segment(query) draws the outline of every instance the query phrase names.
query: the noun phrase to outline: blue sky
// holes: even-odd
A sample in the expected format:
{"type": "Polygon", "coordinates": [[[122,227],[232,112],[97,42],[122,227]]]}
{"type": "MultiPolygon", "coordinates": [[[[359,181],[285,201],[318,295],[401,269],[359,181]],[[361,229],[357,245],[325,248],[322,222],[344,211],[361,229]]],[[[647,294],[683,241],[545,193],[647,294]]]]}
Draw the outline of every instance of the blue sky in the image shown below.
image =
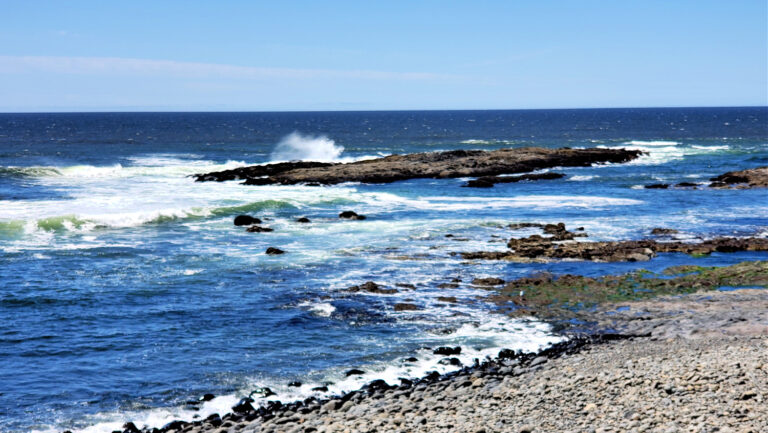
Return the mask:
{"type": "Polygon", "coordinates": [[[282,1],[17,1],[3,0],[0,17],[0,111],[134,111],[139,110],[216,111],[558,108],[602,107],[768,105],[768,7],[765,0],[699,1],[588,1],[282,1]]]}

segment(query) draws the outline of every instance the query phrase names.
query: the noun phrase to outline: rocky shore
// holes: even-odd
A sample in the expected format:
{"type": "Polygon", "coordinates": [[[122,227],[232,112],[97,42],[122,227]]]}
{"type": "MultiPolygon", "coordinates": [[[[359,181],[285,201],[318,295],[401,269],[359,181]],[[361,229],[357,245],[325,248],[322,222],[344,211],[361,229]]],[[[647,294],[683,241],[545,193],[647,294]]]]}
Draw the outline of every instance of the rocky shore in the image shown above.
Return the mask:
{"type": "MultiPolygon", "coordinates": [[[[195,181],[215,181],[244,180],[246,185],[292,185],[296,184],[317,185],[329,185],[347,182],[376,183],[389,183],[406,179],[426,178],[487,177],[478,185],[487,186],[506,181],[492,176],[527,172],[555,167],[573,167],[588,166],[598,163],[624,163],[639,157],[643,153],[636,150],[595,148],[583,149],[551,149],[528,147],[516,149],[503,149],[491,151],[479,150],[463,150],[395,155],[380,158],[349,163],[330,163],[298,161],[245,167],[229,170],[194,175],[195,181]]],[[[532,177],[527,180],[534,180],[539,177],[532,177]]]]}
{"type": "MultiPolygon", "coordinates": [[[[175,422],[158,431],[169,432],[323,433],[338,432],[663,432],[768,432],[768,295],[766,290],[742,290],[704,295],[700,293],[621,304],[623,315],[608,314],[620,306],[613,304],[591,314],[606,323],[637,323],[621,329],[622,334],[605,334],[601,337],[575,337],[536,354],[501,351],[498,358],[445,376],[428,376],[419,382],[390,386],[378,380],[360,390],[329,400],[313,400],[287,405],[276,404],[255,410],[246,399],[230,414],[189,423],[175,422]]],[[[131,433],[140,431],[129,423],[124,431],[131,433]]]]}

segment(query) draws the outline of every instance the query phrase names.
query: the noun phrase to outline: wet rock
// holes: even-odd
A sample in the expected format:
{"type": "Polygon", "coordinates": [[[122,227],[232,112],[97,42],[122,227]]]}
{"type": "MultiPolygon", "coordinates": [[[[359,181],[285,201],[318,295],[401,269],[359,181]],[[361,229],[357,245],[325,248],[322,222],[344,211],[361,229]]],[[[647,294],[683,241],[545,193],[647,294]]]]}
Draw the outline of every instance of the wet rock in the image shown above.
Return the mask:
{"type": "Polygon", "coordinates": [[[298,381],[291,381],[293,382],[289,382],[287,386],[292,387],[298,387],[302,386],[302,382],[298,381]]]}
{"type": "Polygon", "coordinates": [[[457,283],[452,283],[443,283],[438,285],[437,287],[443,289],[449,289],[458,288],[460,285],[457,283]]]}
{"type": "Polygon", "coordinates": [[[658,184],[652,184],[644,186],[645,189],[667,189],[669,188],[669,184],[665,184],[662,183],[658,184]]]}
{"type": "Polygon", "coordinates": [[[659,253],[677,252],[694,255],[701,255],[716,252],[755,251],[768,251],[768,238],[716,238],[698,243],[676,242],[658,242],[654,240],[587,242],[574,242],[560,243],[551,238],[546,238],[536,235],[520,239],[513,238],[507,243],[511,251],[473,252],[461,253],[462,258],[470,260],[506,260],[520,262],[563,260],[567,259],[603,262],[632,261],[648,261],[659,253]]]}
{"type": "Polygon", "coordinates": [[[122,433],[140,433],[141,431],[137,428],[133,422],[128,422],[123,425],[123,429],[122,433]]]}
{"type": "Polygon", "coordinates": [[[709,187],[718,188],[761,188],[768,187],[768,166],[738,171],[732,171],[710,179],[712,182],[709,187]]]}
{"type": "Polygon", "coordinates": [[[246,231],[252,233],[272,232],[274,231],[272,228],[260,226],[258,225],[254,225],[247,228],[246,231]]]}
{"type": "Polygon", "coordinates": [[[161,428],[162,431],[180,430],[187,426],[189,423],[182,421],[177,420],[168,423],[161,428]]]}
{"type": "Polygon", "coordinates": [[[258,218],[247,215],[239,215],[234,218],[234,226],[246,226],[256,224],[261,224],[262,221],[258,218]]]}
{"type": "Polygon", "coordinates": [[[472,284],[476,286],[483,286],[488,287],[502,285],[506,282],[499,278],[489,277],[491,278],[477,278],[473,279],[472,284]]]}
{"type": "Polygon", "coordinates": [[[444,365],[460,366],[462,365],[461,361],[457,358],[453,357],[449,358],[446,358],[442,359],[437,363],[444,365]]]}
{"type": "Polygon", "coordinates": [[[339,214],[339,218],[343,219],[354,220],[365,220],[367,216],[359,215],[353,211],[344,211],[339,214]]]}
{"type": "Polygon", "coordinates": [[[303,217],[296,219],[296,222],[299,223],[310,223],[311,221],[310,219],[305,217],[303,217]]]}
{"type": "Polygon", "coordinates": [[[336,184],[344,182],[385,183],[418,178],[455,178],[473,176],[481,177],[520,173],[561,166],[589,166],[596,163],[623,163],[639,157],[643,152],[637,150],[592,148],[586,149],[550,149],[529,147],[514,149],[501,149],[492,151],[476,150],[460,150],[387,156],[383,158],[341,164],[313,162],[294,162],[245,167],[229,170],[193,175],[197,181],[217,181],[245,179],[245,184],[251,185],[336,184]]]}
{"type": "Polygon", "coordinates": [[[415,311],[420,310],[422,309],[418,306],[414,304],[408,303],[396,303],[394,306],[394,311],[398,312],[405,311],[415,311]]]}
{"type": "Polygon", "coordinates": [[[414,357],[410,357],[405,359],[406,362],[417,362],[418,360],[418,358],[414,357]]]}
{"type": "Polygon", "coordinates": [[[214,181],[246,180],[245,184],[260,185],[272,184],[273,182],[266,177],[297,169],[328,167],[334,165],[334,163],[330,163],[301,161],[251,166],[209,173],[192,175],[197,182],[214,181]]]}
{"type": "Polygon", "coordinates": [[[352,370],[348,370],[345,374],[347,377],[355,375],[361,375],[365,373],[363,370],[355,369],[350,369],[352,370]]]}
{"type": "Polygon", "coordinates": [[[522,181],[551,180],[565,177],[566,174],[550,172],[545,173],[535,174],[528,174],[517,176],[489,176],[481,177],[477,179],[468,181],[463,187],[478,187],[483,188],[492,187],[496,184],[501,183],[514,183],[522,181]]]}
{"type": "Polygon", "coordinates": [[[364,292],[378,294],[394,294],[399,292],[395,289],[388,289],[381,286],[371,281],[369,281],[361,285],[352,286],[345,290],[352,293],[360,292],[364,292]]]}
{"type": "Polygon", "coordinates": [[[223,423],[222,419],[218,413],[214,413],[206,418],[205,422],[213,426],[214,427],[218,427],[222,425],[223,423]]]}
{"type": "Polygon", "coordinates": [[[208,393],[205,394],[199,398],[199,401],[201,401],[205,402],[213,400],[215,398],[214,394],[208,393]]]}
{"type": "Polygon", "coordinates": [[[513,229],[511,230],[516,230],[528,228],[543,228],[545,224],[535,223],[513,223],[508,225],[508,228],[513,229]]]}
{"type": "Polygon", "coordinates": [[[396,283],[396,286],[399,287],[411,290],[415,290],[417,289],[415,285],[407,283],[396,283]]]}
{"type": "Polygon", "coordinates": [[[675,187],[682,188],[687,188],[694,187],[694,188],[698,186],[698,184],[689,182],[683,182],[676,184],[675,187]]]}
{"type": "Polygon", "coordinates": [[[438,348],[433,351],[434,354],[439,355],[447,356],[460,354],[462,350],[460,346],[452,347],[448,347],[444,346],[438,348]]]}
{"type": "Polygon", "coordinates": [[[319,387],[314,387],[313,386],[312,391],[322,392],[326,392],[328,391],[328,387],[326,386],[317,386],[319,387]]]}
{"type": "Polygon", "coordinates": [[[254,399],[247,397],[241,399],[236,405],[232,407],[233,412],[237,414],[243,414],[251,412],[256,410],[251,403],[253,403],[254,399]]]}
{"type": "Polygon", "coordinates": [[[679,231],[674,229],[664,228],[653,228],[651,231],[651,235],[661,236],[662,235],[668,235],[675,234],[679,233],[679,231]]]}
{"type": "Polygon", "coordinates": [[[449,297],[444,296],[440,296],[436,298],[438,299],[437,300],[441,302],[453,303],[457,303],[458,302],[456,297],[451,296],[449,297]]]}
{"type": "Polygon", "coordinates": [[[269,255],[278,255],[283,254],[286,252],[276,247],[268,247],[266,251],[266,254],[269,255]]]}

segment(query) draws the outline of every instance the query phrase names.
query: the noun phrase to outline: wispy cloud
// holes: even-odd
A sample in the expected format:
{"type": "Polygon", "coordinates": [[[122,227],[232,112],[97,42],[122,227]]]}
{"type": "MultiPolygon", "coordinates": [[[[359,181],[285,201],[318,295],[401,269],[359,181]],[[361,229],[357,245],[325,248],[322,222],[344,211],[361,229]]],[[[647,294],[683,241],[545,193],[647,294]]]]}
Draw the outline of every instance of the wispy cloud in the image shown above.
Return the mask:
{"type": "Polygon", "coordinates": [[[222,64],[131,58],[109,57],[23,56],[0,56],[0,73],[14,73],[47,72],[62,74],[95,75],[130,75],[163,76],[194,78],[239,78],[243,79],[280,78],[305,79],[320,78],[338,78],[380,80],[429,80],[458,78],[452,75],[420,72],[399,72],[363,70],[301,69],[242,66],[222,64]]]}

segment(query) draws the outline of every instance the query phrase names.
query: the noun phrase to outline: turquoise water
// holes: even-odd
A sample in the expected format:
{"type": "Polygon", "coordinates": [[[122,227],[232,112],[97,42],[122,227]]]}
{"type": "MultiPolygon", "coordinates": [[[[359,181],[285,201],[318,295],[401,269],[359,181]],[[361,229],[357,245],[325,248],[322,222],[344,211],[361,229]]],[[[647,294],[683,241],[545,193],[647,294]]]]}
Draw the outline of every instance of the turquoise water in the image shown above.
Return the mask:
{"type": "Polygon", "coordinates": [[[768,236],[768,190],[646,190],[640,186],[651,183],[702,182],[725,171],[768,165],[768,108],[718,109],[565,110],[445,112],[89,114],[0,114],[0,431],[111,431],[131,419],[139,425],[160,426],[172,419],[225,412],[240,397],[261,386],[270,386],[283,401],[323,395],[310,389],[329,382],[330,393],[353,389],[375,378],[418,377],[431,370],[450,371],[426,347],[462,344],[462,362],[496,354],[501,347],[533,350],[556,339],[545,324],[512,320],[493,314],[483,292],[467,284],[475,277],[495,276],[512,280],[542,270],[598,275],[688,263],[722,265],[768,257],[758,253],[715,254],[698,260],[681,254],[665,254],[647,263],[577,264],[464,263],[451,252],[504,249],[510,222],[564,222],[570,227],[583,226],[594,240],[644,238],[654,226],[680,229],[682,238],[751,235],[768,236]],[[498,185],[489,189],[462,188],[463,179],[421,179],[382,185],[345,184],[331,187],[263,186],[191,181],[190,174],[284,159],[304,158],[348,161],[390,154],[469,148],[629,146],[649,153],[630,164],[557,169],[567,175],[564,179],[498,185]],[[348,294],[342,289],[370,280],[392,287],[398,282],[417,286],[392,295],[348,294]],[[257,216],[276,231],[255,234],[232,225],[232,219],[242,212],[257,216]],[[219,396],[195,410],[185,403],[209,391],[219,396]],[[365,221],[340,221],[336,215],[346,209],[368,216],[365,221]],[[417,303],[420,311],[394,312],[394,303],[417,303]],[[264,252],[270,245],[287,251],[283,256],[266,256],[264,252]],[[355,366],[367,374],[346,378],[342,373],[355,366]],[[458,277],[463,281],[456,289],[437,287],[458,277]],[[436,298],[453,295],[463,302],[447,305],[436,298]],[[313,220],[309,225],[293,222],[301,215],[313,220]],[[295,379],[305,383],[300,389],[286,386],[295,379]],[[402,361],[415,355],[417,363],[402,361]]]}

